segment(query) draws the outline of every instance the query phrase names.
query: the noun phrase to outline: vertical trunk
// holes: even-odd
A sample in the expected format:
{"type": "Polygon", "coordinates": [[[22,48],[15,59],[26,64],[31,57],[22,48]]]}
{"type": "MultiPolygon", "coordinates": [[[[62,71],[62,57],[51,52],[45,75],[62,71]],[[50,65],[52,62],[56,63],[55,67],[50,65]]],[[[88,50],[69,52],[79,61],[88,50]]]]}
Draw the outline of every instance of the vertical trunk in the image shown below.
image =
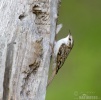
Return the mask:
{"type": "Polygon", "coordinates": [[[48,76],[48,71],[50,63],[51,50],[50,43],[53,44],[55,35],[56,27],[57,16],[58,0],[1,0],[0,3],[0,100],[45,100],[46,88],[48,76]]]}

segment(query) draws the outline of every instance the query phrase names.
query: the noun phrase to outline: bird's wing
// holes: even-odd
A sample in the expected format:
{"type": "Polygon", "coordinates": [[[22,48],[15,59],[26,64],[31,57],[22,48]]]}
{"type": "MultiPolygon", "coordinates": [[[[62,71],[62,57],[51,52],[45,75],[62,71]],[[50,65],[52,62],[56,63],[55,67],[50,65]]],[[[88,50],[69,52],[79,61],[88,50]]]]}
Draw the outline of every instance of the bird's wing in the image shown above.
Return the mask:
{"type": "Polygon", "coordinates": [[[57,75],[58,71],[63,65],[70,51],[70,47],[69,49],[66,44],[63,43],[60,47],[57,55],[57,59],[56,63],[57,62],[56,69],[56,73],[57,75]]]}

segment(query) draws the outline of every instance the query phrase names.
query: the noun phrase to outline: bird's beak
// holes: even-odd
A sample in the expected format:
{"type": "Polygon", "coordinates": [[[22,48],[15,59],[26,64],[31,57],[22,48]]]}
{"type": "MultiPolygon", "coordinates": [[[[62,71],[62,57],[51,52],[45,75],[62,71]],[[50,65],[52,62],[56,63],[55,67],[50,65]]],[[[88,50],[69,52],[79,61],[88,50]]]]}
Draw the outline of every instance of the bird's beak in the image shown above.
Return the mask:
{"type": "Polygon", "coordinates": [[[69,34],[71,37],[71,33],[69,29],[69,34]]]}

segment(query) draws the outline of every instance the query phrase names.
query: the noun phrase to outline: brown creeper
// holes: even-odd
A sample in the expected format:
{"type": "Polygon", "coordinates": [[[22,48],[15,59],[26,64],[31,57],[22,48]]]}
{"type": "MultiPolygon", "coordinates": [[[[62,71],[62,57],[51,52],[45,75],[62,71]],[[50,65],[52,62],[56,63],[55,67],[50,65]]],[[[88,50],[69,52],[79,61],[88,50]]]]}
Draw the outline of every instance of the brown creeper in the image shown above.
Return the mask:
{"type": "Polygon", "coordinates": [[[69,35],[65,38],[61,39],[55,43],[54,47],[53,60],[53,68],[54,66],[52,76],[50,78],[48,82],[47,86],[50,84],[54,77],[58,72],[59,70],[63,65],[65,61],[68,56],[68,55],[70,52],[72,48],[74,43],[72,35],[69,33],[69,35]]]}

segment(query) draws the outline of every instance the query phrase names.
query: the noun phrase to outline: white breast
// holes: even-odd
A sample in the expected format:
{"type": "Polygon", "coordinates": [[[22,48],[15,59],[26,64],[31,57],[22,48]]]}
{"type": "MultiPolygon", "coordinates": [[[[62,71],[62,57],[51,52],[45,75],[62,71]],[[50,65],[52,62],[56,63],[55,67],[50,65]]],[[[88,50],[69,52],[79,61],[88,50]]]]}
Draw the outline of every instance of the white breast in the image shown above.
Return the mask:
{"type": "Polygon", "coordinates": [[[56,56],[59,50],[60,46],[64,43],[66,44],[66,38],[64,38],[60,40],[55,43],[54,50],[54,55],[56,56]]]}

